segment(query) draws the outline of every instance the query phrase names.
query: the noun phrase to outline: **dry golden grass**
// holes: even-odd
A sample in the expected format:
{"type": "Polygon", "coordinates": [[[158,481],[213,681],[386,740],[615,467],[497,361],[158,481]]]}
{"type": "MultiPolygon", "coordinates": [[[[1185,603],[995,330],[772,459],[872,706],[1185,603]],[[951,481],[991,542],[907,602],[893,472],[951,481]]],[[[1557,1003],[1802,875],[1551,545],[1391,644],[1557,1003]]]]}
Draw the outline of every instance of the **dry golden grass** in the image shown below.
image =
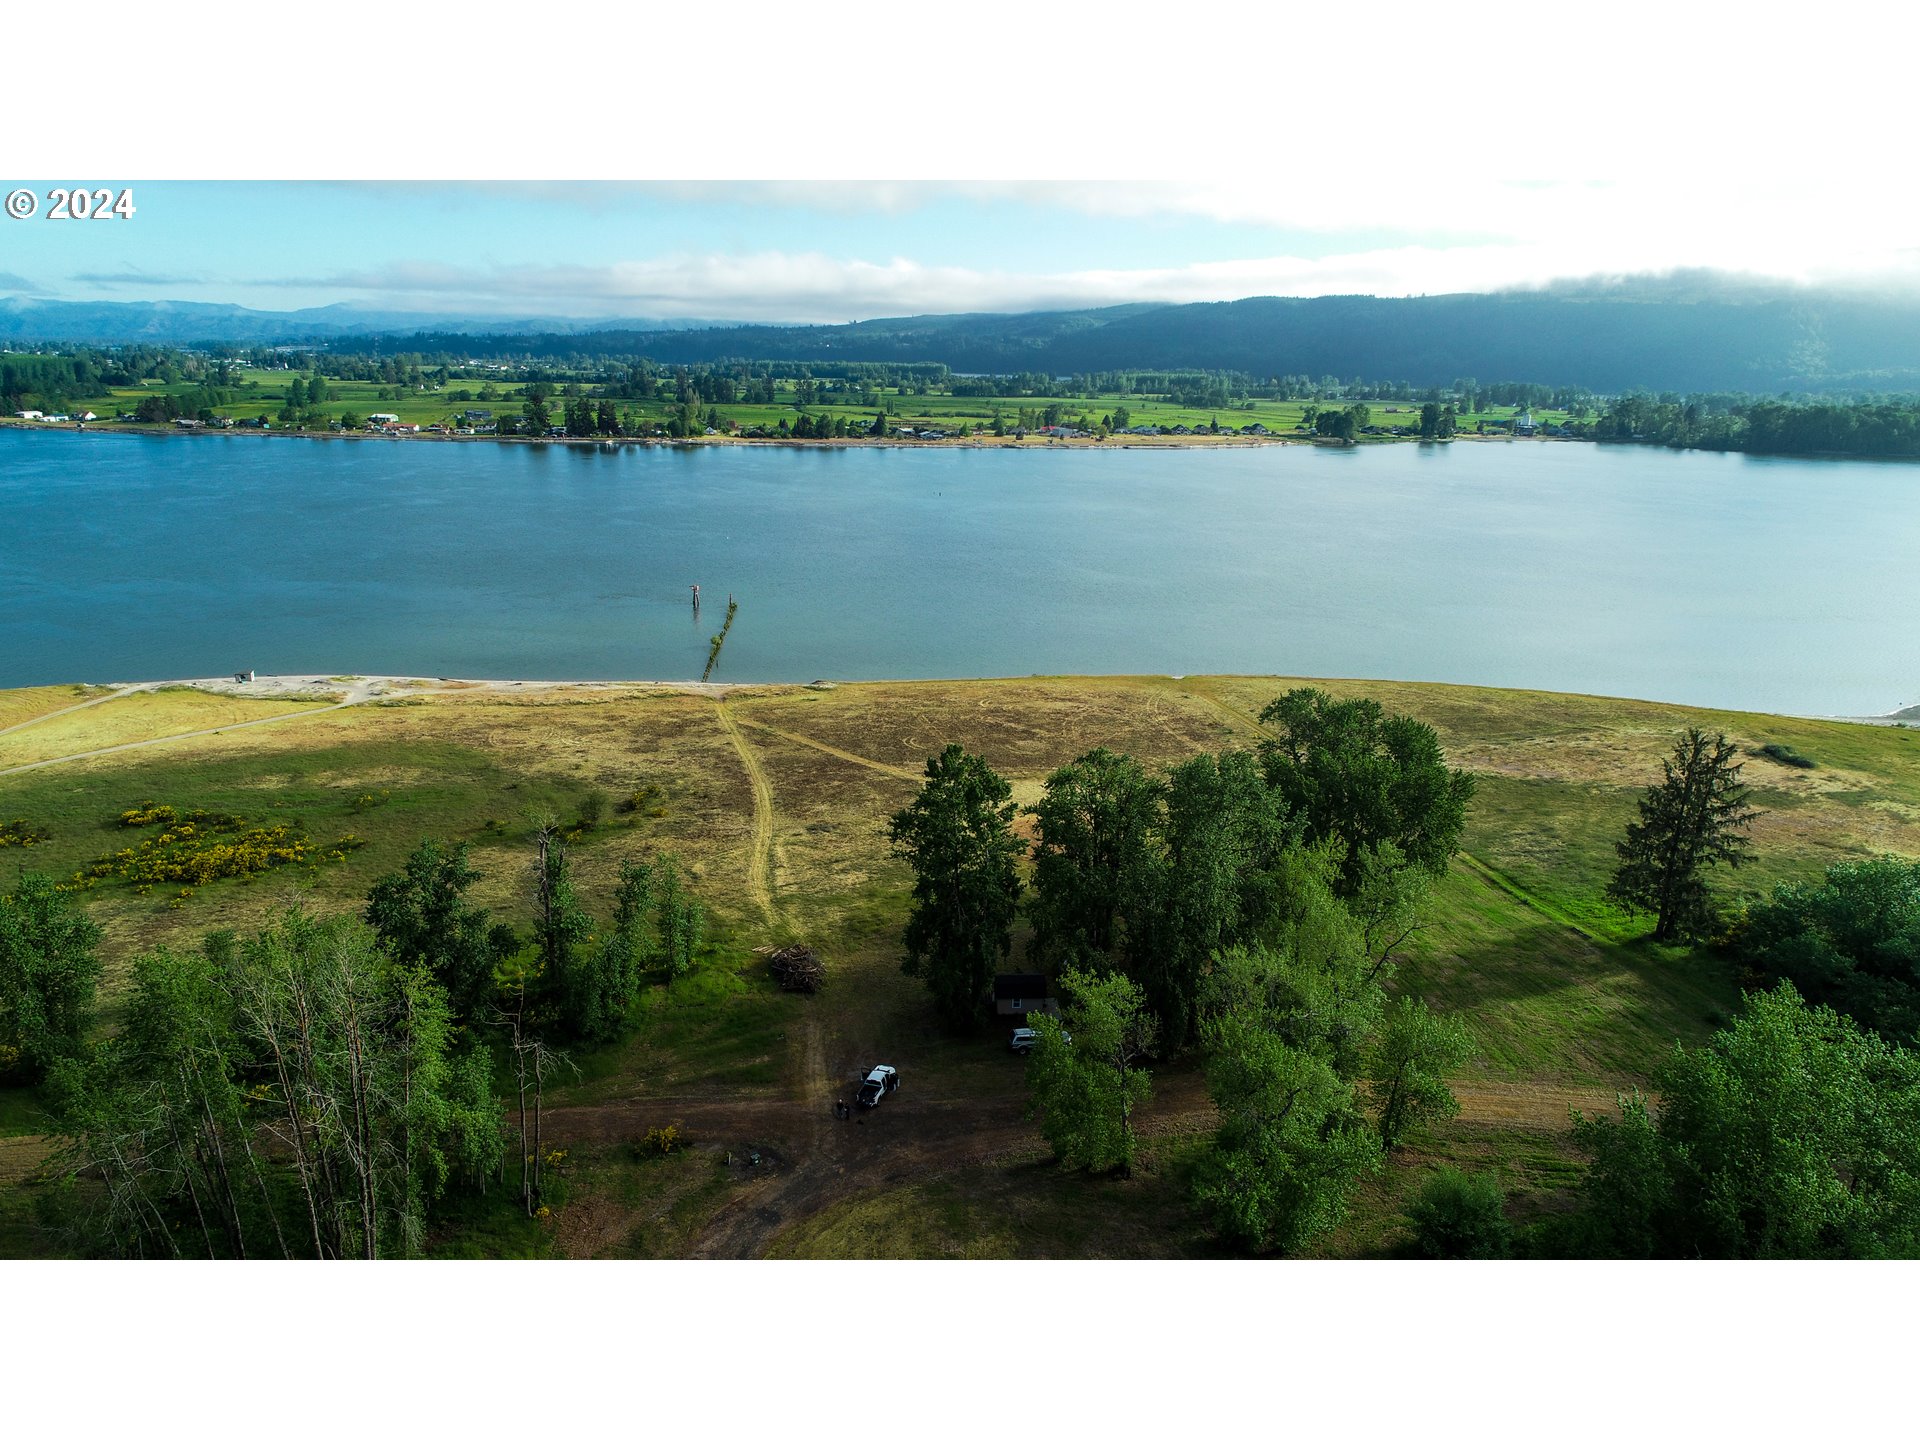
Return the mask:
{"type": "Polygon", "coordinates": [[[107,693],[106,689],[81,685],[60,685],[12,690],[0,690],[0,730],[8,729],[56,711],[74,706],[107,693]]]}
{"type": "Polygon", "coordinates": [[[315,701],[241,698],[182,688],[127,694],[0,736],[0,770],[62,756],[262,719],[268,716],[315,709],[315,701]]]}

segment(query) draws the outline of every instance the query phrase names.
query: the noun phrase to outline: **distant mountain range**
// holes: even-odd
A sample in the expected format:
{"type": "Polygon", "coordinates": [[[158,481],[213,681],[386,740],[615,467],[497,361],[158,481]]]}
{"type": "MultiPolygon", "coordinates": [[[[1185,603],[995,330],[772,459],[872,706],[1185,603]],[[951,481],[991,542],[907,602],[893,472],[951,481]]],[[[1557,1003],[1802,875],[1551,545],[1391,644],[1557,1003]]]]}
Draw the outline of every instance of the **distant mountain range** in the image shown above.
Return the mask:
{"type": "Polygon", "coordinates": [[[1635,389],[1683,391],[1920,390],[1920,298],[1810,289],[1695,274],[1611,283],[1564,284],[1543,290],[1405,298],[1255,298],[1212,304],[1145,304],[1026,314],[927,315],[822,327],[428,316],[329,307],[282,313],[174,302],[72,303],[19,299],[0,301],[0,339],[244,343],[327,343],[383,350],[446,352],[478,358],[645,356],[667,364],[725,360],[938,362],[964,373],[1049,373],[1188,368],[1445,384],[1461,378],[1580,386],[1606,393],[1635,389]]]}
{"type": "Polygon", "coordinates": [[[70,302],[17,296],[0,300],[0,341],[36,341],[105,344],[123,343],[255,345],[325,341],[428,330],[456,333],[563,335],[583,330],[605,330],[609,325],[640,326],[657,333],[712,322],[649,320],[577,320],[560,317],[517,317],[372,310],[341,304],[283,312],[257,310],[237,305],[178,301],[70,302]]]}

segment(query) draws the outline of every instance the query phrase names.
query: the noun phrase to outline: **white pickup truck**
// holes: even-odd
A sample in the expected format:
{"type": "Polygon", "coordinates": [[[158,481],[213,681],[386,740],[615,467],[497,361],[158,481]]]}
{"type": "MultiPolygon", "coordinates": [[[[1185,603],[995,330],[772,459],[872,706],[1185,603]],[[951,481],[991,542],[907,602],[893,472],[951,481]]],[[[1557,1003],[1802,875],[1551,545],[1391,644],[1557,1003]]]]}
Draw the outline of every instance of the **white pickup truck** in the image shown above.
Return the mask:
{"type": "Polygon", "coordinates": [[[860,1108],[869,1109],[877,1105],[884,1096],[897,1090],[899,1082],[897,1070],[893,1066],[881,1064],[872,1066],[864,1079],[857,1097],[857,1103],[860,1108]]]}

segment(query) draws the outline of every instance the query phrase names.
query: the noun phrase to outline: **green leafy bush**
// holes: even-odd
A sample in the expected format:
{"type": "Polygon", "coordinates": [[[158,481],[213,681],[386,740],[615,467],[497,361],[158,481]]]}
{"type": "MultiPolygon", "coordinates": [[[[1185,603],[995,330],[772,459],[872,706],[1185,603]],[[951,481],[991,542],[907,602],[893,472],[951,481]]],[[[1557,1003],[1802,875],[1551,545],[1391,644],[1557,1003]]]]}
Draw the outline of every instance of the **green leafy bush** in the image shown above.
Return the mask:
{"type": "Polygon", "coordinates": [[[1421,1256],[1432,1259],[1503,1259],[1512,1254],[1513,1230],[1505,1215],[1503,1197],[1497,1184],[1487,1175],[1465,1173],[1453,1167],[1443,1167],[1433,1173],[1407,1212],[1414,1227],[1416,1248],[1421,1256]]]}

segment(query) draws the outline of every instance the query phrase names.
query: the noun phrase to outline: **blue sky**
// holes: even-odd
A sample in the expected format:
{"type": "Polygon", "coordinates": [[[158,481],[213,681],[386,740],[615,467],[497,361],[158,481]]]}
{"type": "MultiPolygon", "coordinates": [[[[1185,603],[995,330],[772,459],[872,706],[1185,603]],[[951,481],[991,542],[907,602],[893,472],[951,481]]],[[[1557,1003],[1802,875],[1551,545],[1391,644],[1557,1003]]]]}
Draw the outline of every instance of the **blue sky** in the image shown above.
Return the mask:
{"type": "Polygon", "coordinates": [[[524,315],[832,322],[910,313],[1047,308],[1144,300],[1221,300],[1256,294],[1429,293],[1543,283],[1558,278],[1703,266],[1799,280],[1912,279],[1917,260],[1897,206],[1796,192],[1792,207],[1770,193],[1714,192],[1701,181],[1477,181],[1454,174],[1425,185],[1308,187],[1219,182],[1141,184],[1127,181],[526,183],[132,182],[137,213],[129,221],[0,221],[0,293],[50,299],[217,301],[275,310],[342,303],[380,309],[524,315]]]}

